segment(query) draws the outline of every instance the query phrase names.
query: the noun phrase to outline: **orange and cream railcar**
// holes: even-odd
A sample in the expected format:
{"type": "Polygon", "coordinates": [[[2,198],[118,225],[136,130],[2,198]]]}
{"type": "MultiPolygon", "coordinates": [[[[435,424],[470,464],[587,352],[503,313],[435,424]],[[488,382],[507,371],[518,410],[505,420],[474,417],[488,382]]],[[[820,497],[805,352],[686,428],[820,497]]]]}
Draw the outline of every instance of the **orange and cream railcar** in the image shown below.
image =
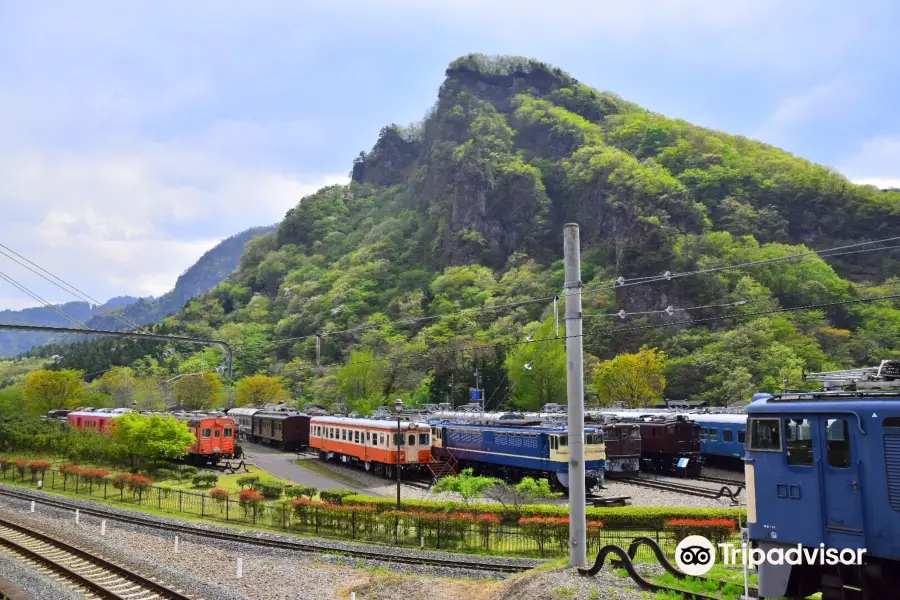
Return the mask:
{"type": "Polygon", "coordinates": [[[236,423],[232,417],[219,417],[200,415],[191,415],[186,417],[177,417],[187,422],[187,426],[195,438],[195,442],[188,451],[187,461],[199,464],[209,463],[216,464],[222,459],[229,459],[233,457],[235,452],[236,423]]]}
{"type": "Polygon", "coordinates": [[[320,460],[336,459],[349,464],[359,464],[376,474],[392,477],[398,464],[403,471],[416,471],[425,469],[432,460],[431,445],[431,427],[425,423],[400,422],[399,459],[398,458],[397,421],[344,418],[340,417],[313,417],[310,421],[310,436],[309,447],[318,449],[320,460]]]}

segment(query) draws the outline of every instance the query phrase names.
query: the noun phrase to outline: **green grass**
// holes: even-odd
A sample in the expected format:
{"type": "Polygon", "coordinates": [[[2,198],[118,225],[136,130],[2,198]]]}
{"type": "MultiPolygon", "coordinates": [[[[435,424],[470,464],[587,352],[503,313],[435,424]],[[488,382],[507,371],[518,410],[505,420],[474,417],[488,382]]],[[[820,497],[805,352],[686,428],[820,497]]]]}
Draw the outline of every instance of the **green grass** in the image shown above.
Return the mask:
{"type": "Polygon", "coordinates": [[[160,486],[176,490],[180,490],[203,493],[207,493],[212,487],[226,489],[233,493],[237,493],[241,488],[237,481],[240,477],[248,475],[254,475],[259,476],[262,482],[280,482],[287,485],[291,482],[280,478],[258,467],[252,465],[248,465],[249,472],[240,472],[232,474],[220,474],[218,482],[214,486],[206,487],[195,487],[190,480],[184,481],[179,481],[174,479],[162,480],[157,482],[160,486]]]}
{"type": "Polygon", "coordinates": [[[345,485],[349,485],[356,488],[363,487],[359,482],[350,477],[330,469],[325,465],[318,461],[313,459],[302,459],[293,461],[295,465],[310,471],[340,482],[345,485]]]}

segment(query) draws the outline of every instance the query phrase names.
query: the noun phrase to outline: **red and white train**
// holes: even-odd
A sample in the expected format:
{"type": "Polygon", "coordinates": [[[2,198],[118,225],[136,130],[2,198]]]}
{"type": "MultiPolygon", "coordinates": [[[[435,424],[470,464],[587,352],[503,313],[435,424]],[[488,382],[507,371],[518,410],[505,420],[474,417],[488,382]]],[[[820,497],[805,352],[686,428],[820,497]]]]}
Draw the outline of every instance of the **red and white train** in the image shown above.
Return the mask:
{"type": "Polygon", "coordinates": [[[426,423],[400,422],[399,458],[398,459],[397,421],[346,418],[340,417],[312,417],[310,421],[309,446],[319,451],[319,458],[323,460],[336,459],[346,463],[359,464],[378,475],[393,476],[398,465],[402,471],[416,471],[425,469],[432,460],[431,445],[431,427],[426,423]]]}
{"type": "MultiPolygon", "coordinates": [[[[201,414],[173,415],[187,422],[187,426],[195,438],[195,442],[187,451],[187,461],[195,464],[216,463],[220,460],[233,458],[235,454],[236,425],[233,418],[201,414]]],[[[68,414],[67,421],[69,427],[111,435],[115,419],[129,412],[134,412],[129,409],[102,409],[100,410],[77,410],[68,414]]]]}

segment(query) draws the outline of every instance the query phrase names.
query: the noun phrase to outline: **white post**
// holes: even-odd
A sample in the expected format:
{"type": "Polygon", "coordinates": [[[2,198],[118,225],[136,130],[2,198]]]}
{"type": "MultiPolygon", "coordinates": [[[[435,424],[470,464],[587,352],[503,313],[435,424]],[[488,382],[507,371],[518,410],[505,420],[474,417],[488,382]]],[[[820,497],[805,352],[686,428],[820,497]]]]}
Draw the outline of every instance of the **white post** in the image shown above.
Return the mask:
{"type": "Polygon", "coordinates": [[[30,506],[30,512],[33,513],[35,512],[35,501],[31,501],[30,506]]]}
{"type": "Polygon", "coordinates": [[[570,566],[582,566],[587,563],[586,546],[586,494],[584,454],[584,409],[583,376],[582,313],[579,225],[575,223],[564,224],[565,314],[567,373],[568,426],[569,463],[570,566]]]}
{"type": "Polygon", "coordinates": [[[38,486],[37,484],[38,489],[42,489],[43,485],[43,481],[42,479],[38,481],[38,486]]]}
{"type": "Polygon", "coordinates": [[[175,536],[174,549],[174,553],[177,554],[180,552],[180,543],[179,536],[175,536]]]}
{"type": "Polygon", "coordinates": [[[104,537],[106,533],[106,520],[104,519],[105,520],[101,520],[100,531],[101,538],[102,537],[104,537]]]}
{"type": "Polygon", "coordinates": [[[421,536],[420,539],[420,549],[423,550],[424,550],[424,536],[421,536]]]}
{"type": "Polygon", "coordinates": [[[243,576],[243,559],[239,557],[237,558],[236,577],[240,580],[243,576]]]}
{"type": "Polygon", "coordinates": [[[80,522],[80,512],[77,508],[75,511],[75,522],[77,526],[80,522]]]}
{"type": "Polygon", "coordinates": [[[356,594],[355,592],[351,592],[350,596],[350,600],[356,600],[356,594]]]}

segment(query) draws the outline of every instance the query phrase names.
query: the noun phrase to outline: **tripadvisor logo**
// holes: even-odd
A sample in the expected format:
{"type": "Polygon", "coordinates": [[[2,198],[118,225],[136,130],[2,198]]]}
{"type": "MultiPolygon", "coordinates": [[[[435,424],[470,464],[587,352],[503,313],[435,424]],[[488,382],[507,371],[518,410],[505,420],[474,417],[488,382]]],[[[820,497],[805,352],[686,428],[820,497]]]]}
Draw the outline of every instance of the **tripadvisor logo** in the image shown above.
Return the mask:
{"type": "Polygon", "coordinates": [[[680,570],[688,575],[695,576],[704,575],[712,569],[715,561],[715,549],[712,542],[705,537],[697,535],[691,535],[680,541],[676,548],[675,557],[676,563],[680,570]]]}
{"type": "MultiPolygon", "coordinates": [[[[838,565],[861,566],[866,549],[846,549],[826,548],[823,543],[816,547],[805,547],[798,545],[784,548],[780,547],[772,548],[767,551],[757,548],[748,548],[745,543],[738,546],[728,543],[719,544],[724,565],[736,565],[749,564],[752,568],[765,563],[776,565],[798,565],[802,564],[831,566],[838,565]]],[[[675,555],[676,564],[683,573],[692,576],[700,576],[709,572],[715,564],[716,552],[713,543],[704,536],[693,535],[685,538],[677,545],[675,555]]]]}

